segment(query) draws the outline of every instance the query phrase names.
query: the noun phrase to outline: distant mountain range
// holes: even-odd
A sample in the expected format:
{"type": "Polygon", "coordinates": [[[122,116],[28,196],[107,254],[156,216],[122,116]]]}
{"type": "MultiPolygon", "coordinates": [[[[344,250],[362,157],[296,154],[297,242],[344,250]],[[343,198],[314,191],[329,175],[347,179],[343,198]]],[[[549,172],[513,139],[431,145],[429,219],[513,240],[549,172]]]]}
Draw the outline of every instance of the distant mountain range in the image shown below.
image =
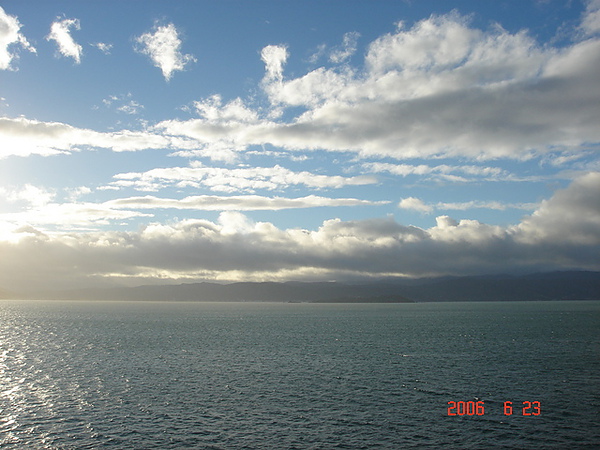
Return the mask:
{"type": "Polygon", "coordinates": [[[148,285],[133,287],[67,290],[23,295],[0,290],[0,298],[25,298],[83,300],[131,300],[168,301],[254,301],[303,302],[336,302],[373,303],[469,301],[578,300],[600,300],[600,272],[570,271],[532,274],[523,276],[500,275],[472,277],[452,277],[417,279],[394,279],[360,283],[322,282],[242,282],[227,284],[219,284],[206,282],[174,285],[148,285]]]}

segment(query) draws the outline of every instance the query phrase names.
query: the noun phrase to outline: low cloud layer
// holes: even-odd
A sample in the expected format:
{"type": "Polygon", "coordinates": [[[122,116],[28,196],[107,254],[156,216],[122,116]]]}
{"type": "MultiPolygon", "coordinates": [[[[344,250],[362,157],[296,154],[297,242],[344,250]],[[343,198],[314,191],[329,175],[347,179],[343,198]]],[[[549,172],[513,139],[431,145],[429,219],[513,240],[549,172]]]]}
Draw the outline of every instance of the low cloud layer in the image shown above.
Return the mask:
{"type": "MultiPolygon", "coordinates": [[[[222,212],[218,221],[191,219],[162,224],[150,224],[135,232],[45,233],[28,226],[13,231],[13,239],[0,241],[0,286],[14,289],[41,286],[63,287],[86,283],[99,283],[106,279],[134,283],[159,281],[163,279],[180,280],[202,279],[251,280],[358,278],[397,275],[419,276],[449,274],[482,274],[491,272],[578,269],[600,270],[600,173],[594,172],[578,178],[569,187],[558,191],[519,223],[508,227],[489,225],[471,220],[457,221],[447,216],[438,216],[435,226],[425,229],[401,224],[390,218],[344,221],[337,219],[327,220],[316,230],[278,228],[270,222],[254,222],[238,211],[222,212]]],[[[143,202],[160,208],[159,198],[129,199],[129,206],[144,207],[143,202]]]]}

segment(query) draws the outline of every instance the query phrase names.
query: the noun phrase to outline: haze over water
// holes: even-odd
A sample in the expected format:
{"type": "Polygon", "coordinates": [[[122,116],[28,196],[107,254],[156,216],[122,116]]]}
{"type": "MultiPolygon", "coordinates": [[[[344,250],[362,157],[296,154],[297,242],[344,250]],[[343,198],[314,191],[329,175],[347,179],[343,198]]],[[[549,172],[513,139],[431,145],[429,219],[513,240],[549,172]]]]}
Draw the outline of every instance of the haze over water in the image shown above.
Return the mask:
{"type": "Polygon", "coordinates": [[[0,445],[7,449],[30,449],[305,448],[590,448],[600,442],[599,347],[600,302],[433,303],[372,305],[259,303],[75,302],[3,301],[0,306],[0,445]],[[448,416],[448,401],[484,401],[485,415],[448,416]],[[522,401],[540,401],[540,416],[522,416],[522,401]],[[513,401],[514,415],[503,415],[504,401],[513,401]]]}

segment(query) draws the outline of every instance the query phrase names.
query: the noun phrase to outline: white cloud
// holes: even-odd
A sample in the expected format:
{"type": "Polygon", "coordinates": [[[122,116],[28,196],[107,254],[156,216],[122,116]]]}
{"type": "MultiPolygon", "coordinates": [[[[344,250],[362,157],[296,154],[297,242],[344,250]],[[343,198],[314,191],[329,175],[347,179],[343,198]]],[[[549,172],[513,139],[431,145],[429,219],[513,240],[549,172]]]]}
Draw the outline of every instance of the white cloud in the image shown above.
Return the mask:
{"type": "Polygon", "coordinates": [[[18,54],[10,51],[9,46],[19,46],[31,52],[35,53],[36,49],[28,42],[24,35],[20,33],[21,25],[16,17],[8,15],[2,7],[0,7],[0,70],[12,69],[11,63],[18,57],[18,54]]]}
{"type": "Polygon", "coordinates": [[[28,206],[39,207],[46,205],[54,198],[56,194],[42,187],[34,186],[30,184],[25,184],[21,189],[9,189],[0,187],[0,193],[4,198],[6,200],[10,202],[25,202],[28,206]]]}
{"type": "Polygon", "coordinates": [[[418,165],[404,164],[396,164],[376,162],[374,163],[363,163],[362,168],[370,172],[377,173],[386,172],[404,177],[412,175],[426,176],[430,178],[439,178],[454,181],[464,182],[475,179],[481,181],[482,179],[489,180],[497,180],[501,179],[505,180],[511,177],[506,171],[497,167],[469,165],[449,165],[445,164],[434,166],[423,164],[418,165]],[[454,175],[459,172],[462,175],[454,175]]]}
{"type": "Polygon", "coordinates": [[[417,198],[412,197],[408,197],[401,200],[398,205],[399,208],[404,209],[413,210],[421,212],[428,213],[432,211],[434,207],[427,205],[421,200],[417,198]]]}
{"type": "Polygon", "coordinates": [[[409,197],[401,200],[398,205],[399,208],[404,209],[413,210],[425,213],[430,213],[436,210],[462,210],[462,211],[474,209],[489,209],[502,211],[508,209],[534,210],[538,205],[534,203],[508,203],[496,201],[479,201],[475,200],[466,202],[440,202],[429,204],[424,203],[420,198],[409,197]]]}
{"type": "Polygon", "coordinates": [[[144,108],[144,106],[133,100],[129,100],[128,102],[124,104],[117,108],[117,111],[123,112],[123,113],[131,115],[135,115],[140,113],[140,110],[144,108]]]}
{"type": "Polygon", "coordinates": [[[390,202],[383,201],[377,202],[352,198],[329,198],[312,195],[298,198],[268,197],[255,195],[233,196],[224,196],[202,195],[200,196],[190,196],[182,199],[160,198],[152,196],[122,198],[105,202],[104,205],[111,208],[144,209],[170,208],[177,209],[215,211],[230,211],[276,210],[321,207],[356,206],[385,204],[390,202]]]}
{"type": "Polygon", "coordinates": [[[283,69],[288,57],[287,47],[283,45],[268,45],[261,50],[261,59],[265,64],[266,68],[265,81],[282,81],[283,69]]]}
{"type": "Polygon", "coordinates": [[[61,227],[61,231],[66,229],[73,228],[90,227],[95,228],[100,225],[107,225],[116,220],[125,220],[137,217],[152,217],[152,214],[144,213],[138,211],[126,210],[118,208],[112,208],[107,204],[99,204],[88,202],[57,203],[41,202],[25,211],[0,214],[0,221],[6,223],[35,225],[47,228],[61,227]]]}
{"type": "MultiPolygon", "coordinates": [[[[180,150],[169,154],[169,156],[177,156],[187,158],[209,158],[213,161],[221,161],[229,163],[235,163],[238,159],[239,153],[245,151],[247,147],[244,145],[240,145],[224,141],[218,141],[214,143],[206,143],[200,144],[192,141],[188,143],[191,148],[187,150],[180,150]]],[[[179,148],[186,148],[186,145],[180,145],[179,148]]]]}
{"type": "Polygon", "coordinates": [[[141,53],[150,57],[156,67],[160,68],[166,80],[169,81],[175,71],[183,71],[186,65],[192,62],[196,62],[196,58],[190,54],[181,54],[182,41],[180,40],[178,32],[173,23],[163,26],[155,25],[153,32],[146,33],[135,39],[140,46],[137,50],[141,53]]]}
{"type": "Polygon", "coordinates": [[[0,159],[11,155],[26,156],[33,154],[49,155],[63,152],[70,149],[73,145],[73,139],[68,136],[76,134],[76,129],[66,124],[33,121],[23,118],[14,119],[6,118],[0,118],[0,159]]]}
{"type": "Polygon", "coordinates": [[[474,45],[482,39],[482,32],[475,30],[469,29],[465,19],[453,13],[447,16],[435,16],[419,22],[410,30],[404,30],[403,24],[399,22],[397,32],[384,35],[371,43],[366,59],[370,72],[377,74],[387,73],[392,69],[411,71],[426,70],[435,72],[455,67],[465,61],[474,45]]]}
{"type": "MultiPolygon", "coordinates": [[[[162,132],[157,128],[139,131],[124,130],[113,132],[99,132],[89,129],[77,128],[67,124],[58,122],[43,122],[22,117],[16,118],[0,117],[0,159],[12,156],[27,156],[35,154],[46,156],[72,152],[87,148],[103,148],[118,152],[152,149],[167,149],[174,155],[191,157],[196,156],[208,157],[214,160],[234,161],[238,153],[247,147],[230,144],[225,140],[198,139],[162,132]]],[[[131,114],[139,113],[144,106],[127,96],[110,96],[102,101],[108,107],[115,107],[120,112],[131,114]]]]}
{"type": "Polygon", "coordinates": [[[198,162],[193,162],[191,167],[156,168],[142,173],[122,173],[114,176],[117,180],[111,185],[125,187],[133,187],[139,190],[156,191],[166,186],[191,187],[197,188],[201,186],[206,187],[214,191],[227,192],[254,192],[258,190],[279,190],[295,185],[302,185],[314,188],[340,188],[344,186],[373,184],[377,182],[376,178],[369,176],[361,176],[349,177],[314,174],[306,171],[295,172],[278,165],[271,167],[230,168],[209,167],[203,166],[198,162]]]}
{"type": "Polygon", "coordinates": [[[138,132],[125,130],[116,132],[104,133],[86,129],[78,128],[59,122],[44,122],[22,118],[13,119],[0,116],[0,159],[10,156],[28,156],[34,154],[46,156],[77,151],[83,147],[107,148],[116,151],[134,151],[147,149],[172,148],[179,145],[184,141],[180,138],[172,138],[142,131],[138,132]]]}
{"type": "Polygon", "coordinates": [[[53,40],[57,43],[59,51],[63,56],[73,58],[78,65],[81,62],[82,46],[75,42],[75,41],[71,35],[71,29],[80,30],[80,23],[78,19],[64,19],[52,23],[50,33],[46,38],[47,41],[53,40]]]}
{"type": "Polygon", "coordinates": [[[195,102],[194,106],[198,114],[208,123],[218,124],[219,123],[251,123],[259,121],[257,112],[246,106],[243,101],[239,97],[224,105],[220,95],[214,95],[204,100],[195,102]]]}
{"type": "Polygon", "coordinates": [[[285,82],[273,83],[265,88],[270,98],[270,101],[276,104],[284,104],[290,106],[309,106],[314,107],[321,104],[326,101],[334,99],[346,91],[349,84],[352,80],[353,72],[348,68],[338,71],[328,70],[324,68],[318,68],[301,77],[289,80],[285,82]]]}
{"type": "Polygon", "coordinates": [[[487,209],[503,211],[509,209],[533,210],[539,205],[535,203],[510,203],[495,201],[475,201],[461,202],[439,202],[434,205],[437,210],[459,210],[482,209],[487,209]]]}

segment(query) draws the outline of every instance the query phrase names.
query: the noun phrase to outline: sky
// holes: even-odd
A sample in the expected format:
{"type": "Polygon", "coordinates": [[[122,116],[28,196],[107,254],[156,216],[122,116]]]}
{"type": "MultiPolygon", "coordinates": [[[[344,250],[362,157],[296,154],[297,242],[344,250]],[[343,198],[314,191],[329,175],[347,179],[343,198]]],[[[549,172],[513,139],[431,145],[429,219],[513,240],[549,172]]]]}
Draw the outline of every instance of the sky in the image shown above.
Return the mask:
{"type": "Polygon", "coordinates": [[[600,0],[406,1],[30,1],[0,1],[0,288],[13,291],[192,282],[366,280],[385,278],[476,275],[564,270],[600,270],[600,0]]]}

